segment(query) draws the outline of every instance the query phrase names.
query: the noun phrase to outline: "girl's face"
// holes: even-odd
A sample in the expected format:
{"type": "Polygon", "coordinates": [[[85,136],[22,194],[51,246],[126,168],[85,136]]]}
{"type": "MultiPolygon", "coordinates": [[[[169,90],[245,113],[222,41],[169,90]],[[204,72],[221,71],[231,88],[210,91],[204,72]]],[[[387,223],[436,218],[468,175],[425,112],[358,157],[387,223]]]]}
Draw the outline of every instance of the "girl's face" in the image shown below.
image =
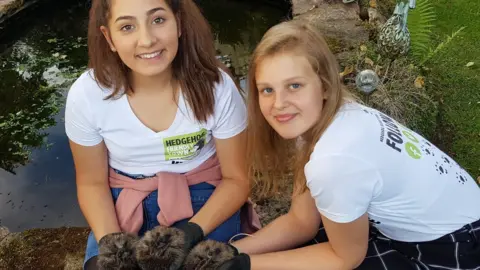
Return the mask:
{"type": "Polygon", "coordinates": [[[259,90],[259,106],[262,113],[266,120],[279,135],[286,139],[292,139],[300,136],[307,131],[317,122],[321,115],[323,105],[324,97],[321,81],[306,58],[293,53],[281,53],[264,59],[258,63],[255,76],[258,92],[259,90]]]}
{"type": "Polygon", "coordinates": [[[165,0],[111,0],[111,15],[107,27],[102,26],[101,29],[111,48],[133,72],[146,76],[152,76],[157,75],[169,68],[178,51],[178,45],[180,33],[176,18],[173,12],[168,6],[165,0]]]}

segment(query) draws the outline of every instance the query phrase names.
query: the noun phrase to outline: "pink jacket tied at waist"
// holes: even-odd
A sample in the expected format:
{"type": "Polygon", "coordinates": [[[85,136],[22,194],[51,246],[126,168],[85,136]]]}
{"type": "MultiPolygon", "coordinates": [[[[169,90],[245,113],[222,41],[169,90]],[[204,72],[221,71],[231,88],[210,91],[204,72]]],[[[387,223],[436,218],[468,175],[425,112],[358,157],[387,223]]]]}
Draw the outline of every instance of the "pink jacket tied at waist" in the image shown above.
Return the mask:
{"type": "MultiPolygon", "coordinates": [[[[160,224],[164,226],[170,226],[176,222],[193,216],[193,211],[190,196],[189,186],[205,182],[217,186],[222,179],[221,169],[217,156],[214,155],[195,169],[184,174],[165,172],[159,172],[153,177],[139,180],[135,180],[117,173],[112,169],[109,170],[109,179],[110,187],[115,188],[122,188],[115,206],[119,225],[122,231],[134,233],[138,233],[143,223],[143,212],[142,201],[153,191],[158,190],[158,204],[160,208],[157,218],[160,224]]],[[[243,224],[244,232],[248,233],[252,233],[261,227],[258,216],[254,210],[252,205],[249,201],[242,209],[242,223],[246,222],[248,224],[243,224]]]]}

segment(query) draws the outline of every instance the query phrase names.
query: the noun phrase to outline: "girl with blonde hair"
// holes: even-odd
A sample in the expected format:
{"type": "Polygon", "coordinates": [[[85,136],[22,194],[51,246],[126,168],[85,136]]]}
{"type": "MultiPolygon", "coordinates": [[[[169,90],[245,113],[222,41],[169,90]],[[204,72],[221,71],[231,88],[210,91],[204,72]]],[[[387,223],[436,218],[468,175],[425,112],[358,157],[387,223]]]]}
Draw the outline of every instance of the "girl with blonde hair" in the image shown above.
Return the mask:
{"type": "Polygon", "coordinates": [[[220,269],[289,269],[480,269],[480,190],[471,176],[452,159],[420,135],[379,111],[356,102],[344,89],[340,81],[337,61],[319,32],[304,22],[297,20],[280,23],[267,32],[254,52],[249,73],[248,119],[248,150],[251,173],[259,177],[257,186],[265,195],[277,192],[282,175],[290,165],[290,149],[294,149],[295,164],[294,187],[291,207],[288,213],[275,220],[251,236],[231,243],[241,253],[224,263],[220,269]]]}

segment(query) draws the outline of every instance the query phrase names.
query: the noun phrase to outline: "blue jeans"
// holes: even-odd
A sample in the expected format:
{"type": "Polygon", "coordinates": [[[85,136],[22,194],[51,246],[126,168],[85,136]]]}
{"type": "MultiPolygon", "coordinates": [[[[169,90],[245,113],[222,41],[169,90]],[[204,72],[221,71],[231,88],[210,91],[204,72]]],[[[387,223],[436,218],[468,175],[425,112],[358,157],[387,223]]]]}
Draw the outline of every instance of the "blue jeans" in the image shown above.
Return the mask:
{"type": "MultiPolygon", "coordinates": [[[[206,239],[211,239],[222,242],[228,242],[229,239],[237,234],[241,233],[241,229],[240,210],[232,216],[207,235],[206,234],[206,239]]],[[[158,192],[154,191],[146,197],[143,202],[144,222],[138,234],[141,237],[148,231],[159,225],[158,221],[156,217],[160,209],[157,202],[158,192]]],[[[194,214],[200,210],[212,194],[215,188],[214,186],[207,183],[201,183],[189,187],[190,191],[191,201],[194,214]]],[[[94,256],[98,255],[98,246],[93,233],[91,231],[88,237],[84,263],[94,256]]],[[[122,188],[112,188],[111,191],[114,202],[117,200],[122,188]]],[[[149,177],[148,176],[128,175],[119,171],[116,172],[130,177],[136,180],[149,177]]],[[[184,219],[173,224],[175,227],[183,223],[188,221],[188,219],[184,219]]]]}

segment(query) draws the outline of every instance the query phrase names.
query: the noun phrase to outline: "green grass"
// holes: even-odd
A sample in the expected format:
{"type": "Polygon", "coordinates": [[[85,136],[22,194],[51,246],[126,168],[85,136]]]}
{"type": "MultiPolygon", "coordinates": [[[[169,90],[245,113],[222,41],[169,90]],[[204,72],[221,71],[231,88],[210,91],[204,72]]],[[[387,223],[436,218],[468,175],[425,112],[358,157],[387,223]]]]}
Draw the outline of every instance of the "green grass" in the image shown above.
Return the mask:
{"type": "Polygon", "coordinates": [[[479,29],[480,21],[480,1],[472,0],[433,0],[437,17],[435,32],[435,45],[445,40],[447,35],[450,35],[461,27],[467,27],[453,41],[426,64],[432,68],[429,77],[428,88],[432,90],[439,100],[441,112],[438,121],[439,126],[436,137],[436,141],[442,149],[446,151],[476,178],[480,175],[480,47],[480,33],[479,29]],[[467,62],[475,62],[474,67],[466,67],[467,62]]]}

